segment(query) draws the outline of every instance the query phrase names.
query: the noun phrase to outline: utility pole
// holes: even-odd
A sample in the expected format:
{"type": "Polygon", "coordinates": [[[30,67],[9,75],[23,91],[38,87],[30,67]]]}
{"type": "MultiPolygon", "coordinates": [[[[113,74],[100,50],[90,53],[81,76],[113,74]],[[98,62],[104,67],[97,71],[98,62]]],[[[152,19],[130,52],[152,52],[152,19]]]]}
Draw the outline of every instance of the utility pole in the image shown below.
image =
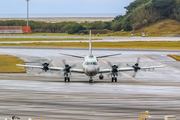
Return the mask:
{"type": "Polygon", "coordinates": [[[27,2],[27,26],[29,26],[28,22],[29,16],[29,1],[31,0],[26,0],[27,2]]]}

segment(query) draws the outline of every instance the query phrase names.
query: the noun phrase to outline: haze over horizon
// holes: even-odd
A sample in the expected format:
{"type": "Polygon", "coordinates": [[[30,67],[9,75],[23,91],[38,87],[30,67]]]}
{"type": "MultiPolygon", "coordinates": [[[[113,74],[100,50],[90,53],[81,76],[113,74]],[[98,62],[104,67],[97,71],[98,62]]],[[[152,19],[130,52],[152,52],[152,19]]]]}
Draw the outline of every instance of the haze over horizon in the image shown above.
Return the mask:
{"type": "MultiPolygon", "coordinates": [[[[29,17],[77,17],[114,17],[118,15],[123,15],[127,12],[124,8],[134,1],[135,0],[125,0],[127,1],[121,0],[111,0],[85,0],[50,0],[30,0],[29,5],[29,17]]],[[[26,18],[27,12],[27,2],[24,0],[8,0],[4,1],[1,1],[0,8],[0,18],[26,18]]]]}

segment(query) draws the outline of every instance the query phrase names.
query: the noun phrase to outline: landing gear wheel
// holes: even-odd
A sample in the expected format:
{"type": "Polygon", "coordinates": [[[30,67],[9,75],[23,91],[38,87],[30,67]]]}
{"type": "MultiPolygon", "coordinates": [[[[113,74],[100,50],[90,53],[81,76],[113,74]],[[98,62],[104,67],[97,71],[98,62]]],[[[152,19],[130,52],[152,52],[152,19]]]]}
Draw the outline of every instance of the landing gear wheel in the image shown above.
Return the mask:
{"type": "Polygon", "coordinates": [[[65,76],[64,81],[65,83],[67,79],[67,78],[65,76]]]}
{"type": "Polygon", "coordinates": [[[112,82],[114,82],[114,77],[112,77],[112,82]]]}
{"type": "Polygon", "coordinates": [[[115,78],[115,82],[117,82],[117,78],[115,76],[114,80],[115,78]]]}
{"type": "Polygon", "coordinates": [[[93,83],[93,79],[91,79],[90,78],[89,83],[93,83]]]}
{"type": "Polygon", "coordinates": [[[70,78],[68,77],[67,81],[68,79],[68,82],[70,82],[70,78]]]}

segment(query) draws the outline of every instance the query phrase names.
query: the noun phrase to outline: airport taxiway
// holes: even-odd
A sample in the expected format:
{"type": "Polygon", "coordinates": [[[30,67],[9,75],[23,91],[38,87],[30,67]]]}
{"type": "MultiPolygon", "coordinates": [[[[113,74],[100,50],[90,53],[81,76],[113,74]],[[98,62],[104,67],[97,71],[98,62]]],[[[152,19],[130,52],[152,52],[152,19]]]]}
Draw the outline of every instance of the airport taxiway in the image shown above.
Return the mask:
{"type": "MultiPolygon", "coordinates": [[[[63,83],[63,75],[56,72],[52,75],[49,73],[38,74],[38,69],[27,69],[27,73],[11,74],[0,74],[0,86],[1,90],[0,95],[0,114],[2,118],[14,115],[20,116],[22,119],[33,118],[43,118],[43,120],[60,120],[58,119],[67,120],[117,120],[121,119],[128,120],[133,120],[138,119],[141,111],[149,111],[150,119],[155,120],[162,120],[164,115],[176,115],[178,120],[180,117],[180,96],[179,92],[180,88],[180,63],[169,57],[167,57],[167,54],[180,54],[180,50],[147,50],[125,49],[94,49],[93,52],[94,56],[111,54],[122,53],[122,55],[101,59],[99,61],[102,68],[110,68],[106,62],[110,61],[115,64],[122,63],[120,67],[126,67],[126,63],[132,63],[136,62],[137,58],[140,57],[140,66],[147,66],[166,65],[166,68],[160,68],[150,71],[138,71],[136,78],[132,78],[133,72],[123,72],[121,77],[119,77],[117,83],[112,83],[109,77],[104,73],[105,78],[102,82],[96,75],[93,85],[88,83],[88,79],[85,75],[77,74],[72,74],[71,83],[63,83]]],[[[53,66],[63,67],[62,60],[66,59],[68,64],[76,64],[77,68],[81,68],[82,59],[74,58],[58,54],[60,53],[75,54],[84,56],[88,54],[88,49],[74,48],[69,49],[65,48],[47,48],[5,47],[0,47],[0,54],[9,54],[14,55],[24,60],[26,64],[35,65],[39,65],[38,60],[41,59],[45,60],[53,59],[53,66]]]]}
{"type": "MultiPolygon", "coordinates": [[[[40,39],[44,39],[44,41],[0,41],[0,43],[12,43],[16,44],[23,43],[50,43],[54,42],[52,43],[67,42],[89,42],[89,40],[59,40],[61,41],[54,40],[53,42],[53,39],[67,39],[67,38],[70,39],[89,39],[89,37],[87,36],[0,36],[0,38],[29,38],[33,39],[35,38],[40,39]],[[51,41],[46,41],[46,39],[52,39],[51,41]]],[[[98,39],[96,40],[92,40],[92,42],[124,42],[141,41],[180,41],[180,38],[178,37],[92,37],[92,39],[98,39]],[[102,40],[97,40],[100,39],[102,40]]]]}

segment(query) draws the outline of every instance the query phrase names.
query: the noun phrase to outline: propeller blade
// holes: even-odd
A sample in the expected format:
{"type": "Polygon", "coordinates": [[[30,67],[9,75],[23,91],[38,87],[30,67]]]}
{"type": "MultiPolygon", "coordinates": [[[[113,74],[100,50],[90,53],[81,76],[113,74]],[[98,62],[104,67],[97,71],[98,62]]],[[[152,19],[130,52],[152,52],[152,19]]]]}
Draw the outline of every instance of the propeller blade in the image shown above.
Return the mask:
{"type": "Polygon", "coordinates": [[[137,72],[134,71],[134,73],[133,77],[135,77],[137,72]]]}
{"type": "Polygon", "coordinates": [[[111,74],[112,77],[112,72],[110,72],[107,74],[108,78],[111,74]]]}
{"type": "Polygon", "coordinates": [[[41,65],[45,63],[41,60],[39,60],[39,62],[41,65]]]}
{"type": "Polygon", "coordinates": [[[72,68],[73,68],[77,65],[75,64],[73,65],[69,66],[72,68]]]}
{"type": "Polygon", "coordinates": [[[121,64],[120,62],[117,66],[118,66],[118,69],[121,65],[121,64]]]}
{"type": "Polygon", "coordinates": [[[42,69],[37,73],[40,74],[44,72],[44,70],[42,69]]]}
{"type": "Polygon", "coordinates": [[[48,62],[48,65],[49,63],[50,65],[53,60],[52,59],[48,62]]]}
{"type": "Polygon", "coordinates": [[[53,74],[52,70],[48,70],[47,72],[51,73],[52,74],[53,74]]]}
{"type": "Polygon", "coordinates": [[[67,65],[65,60],[63,59],[62,61],[64,65],[67,65]]]}
{"type": "Polygon", "coordinates": [[[139,59],[138,57],[137,62],[139,65],[140,58],[139,59]]]}
{"type": "Polygon", "coordinates": [[[63,73],[63,69],[62,69],[58,72],[59,74],[63,73]]]}
{"type": "Polygon", "coordinates": [[[121,74],[122,73],[118,72],[118,76],[121,76],[121,74]]]}
{"type": "Polygon", "coordinates": [[[110,62],[108,62],[108,65],[111,67],[114,65],[110,62]]]}

